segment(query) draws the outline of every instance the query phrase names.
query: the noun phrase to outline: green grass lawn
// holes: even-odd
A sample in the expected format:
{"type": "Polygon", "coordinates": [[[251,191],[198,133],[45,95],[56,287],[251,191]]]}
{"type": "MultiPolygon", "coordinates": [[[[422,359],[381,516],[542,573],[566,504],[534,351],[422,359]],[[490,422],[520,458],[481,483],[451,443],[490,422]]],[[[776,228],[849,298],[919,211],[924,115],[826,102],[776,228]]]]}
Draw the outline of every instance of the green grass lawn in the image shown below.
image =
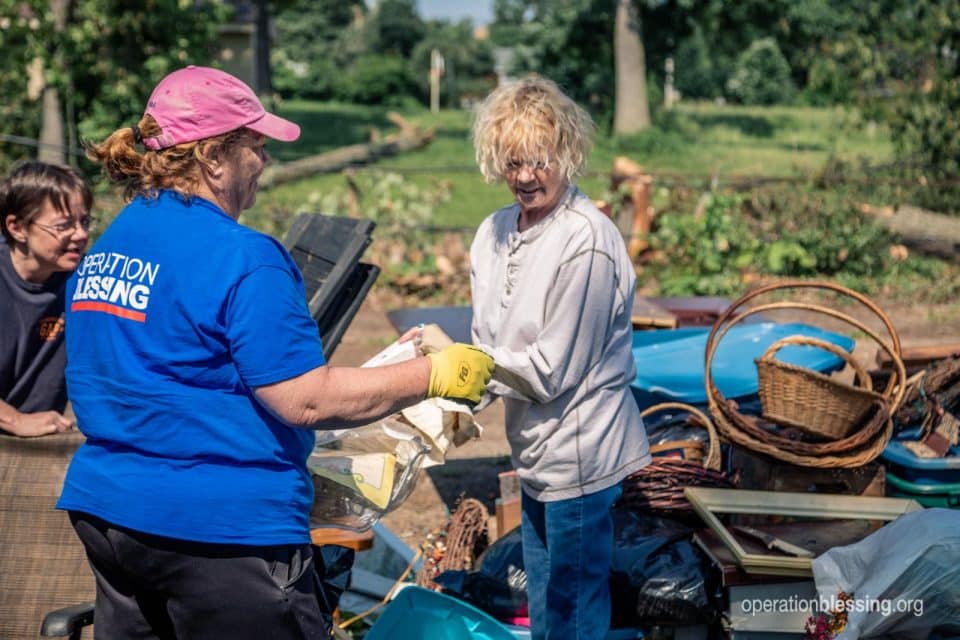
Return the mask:
{"type": "MultiPolygon", "coordinates": [[[[840,108],[719,106],[710,104],[683,104],[659,120],[658,125],[638,135],[620,138],[600,136],[590,159],[586,175],[577,182],[592,198],[602,198],[609,188],[609,171],[616,156],[624,155],[641,164],[663,182],[685,181],[698,188],[713,176],[720,181],[759,176],[787,177],[804,175],[819,169],[831,155],[850,160],[865,158],[871,165],[889,162],[894,154],[887,130],[880,127],[853,127],[850,114],[840,108]]],[[[486,185],[475,166],[469,135],[470,115],[467,111],[444,111],[436,115],[422,110],[402,114],[417,125],[436,128],[436,136],[426,148],[383,160],[366,170],[395,171],[425,190],[442,180],[450,184],[451,198],[435,208],[432,223],[437,226],[474,227],[489,213],[512,200],[504,184],[486,185]]],[[[300,124],[304,133],[296,143],[287,145],[272,143],[267,148],[276,160],[282,162],[365,141],[374,127],[386,134],[395,128],[386,118],[387,108],[288,100],[281,105],[280,112],[300,124]]],[[[248,223],[272,233],[282,233],[293,213],[306,210],[318,212],[320,199],[332,190],[344,189],[344,176],[337,174],[306,179],[260,192],[256,207],[244,217],[248,223]]]]}

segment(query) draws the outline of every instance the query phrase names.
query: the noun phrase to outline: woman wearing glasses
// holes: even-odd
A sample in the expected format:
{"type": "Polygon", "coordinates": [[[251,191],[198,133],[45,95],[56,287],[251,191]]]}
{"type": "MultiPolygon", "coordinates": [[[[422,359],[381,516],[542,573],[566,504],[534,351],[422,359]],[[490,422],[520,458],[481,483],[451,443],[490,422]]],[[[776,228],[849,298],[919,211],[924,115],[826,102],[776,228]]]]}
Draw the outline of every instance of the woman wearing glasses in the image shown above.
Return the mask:
{"type": "Polygon", "coordinates": [[[516,201],[492,214],[480,226],[470,249],[474,341],[512,376],[495,375],[484,399],[504,398],[507,435],[522,487],[522,538],[532,638],[604,638],[610,619],[608,576],[613,553],[612,506],[621,494],[621,480],[649,462],[650,456],[642,421],[628,385],[635,375],[630,317],[636,276],[618,229],[571,180],[582,170],[589,152],[592,123],[585,112],[548,79],[530,78],[497,88],[478,109],[472,131],[478,164],[488,182],[504,181],[516,201]]]}
{"type": "Polygon", "coordinates": [[[0,245],[0,403],[0,429],[17,436],[32,437],[67,431],[74,423],[63,415],[67,400],[65,381],[64,302],[66,280],[79,264],[88,243],[91,223],[92,194],[87,184],[69,167],[36,162],[20,164],[0,185],[0,226],[6,242],[0,245]]]}

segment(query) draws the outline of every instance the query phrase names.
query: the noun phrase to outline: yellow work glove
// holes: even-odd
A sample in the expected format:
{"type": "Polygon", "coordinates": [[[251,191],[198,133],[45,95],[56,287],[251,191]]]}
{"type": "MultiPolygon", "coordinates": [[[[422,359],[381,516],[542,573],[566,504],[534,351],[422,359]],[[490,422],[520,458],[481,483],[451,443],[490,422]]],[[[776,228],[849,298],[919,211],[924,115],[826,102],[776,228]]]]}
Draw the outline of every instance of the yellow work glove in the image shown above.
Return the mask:
{"type": "Polygon", "coordinates": [[[491,377],[494,366],[493,359],[476,347],[460,343],[456,343],[439,351],[426,355],[431,361],[431,370],[427,397],[441,397],[464,400],[474,403],[478,403],[491,377]]]}

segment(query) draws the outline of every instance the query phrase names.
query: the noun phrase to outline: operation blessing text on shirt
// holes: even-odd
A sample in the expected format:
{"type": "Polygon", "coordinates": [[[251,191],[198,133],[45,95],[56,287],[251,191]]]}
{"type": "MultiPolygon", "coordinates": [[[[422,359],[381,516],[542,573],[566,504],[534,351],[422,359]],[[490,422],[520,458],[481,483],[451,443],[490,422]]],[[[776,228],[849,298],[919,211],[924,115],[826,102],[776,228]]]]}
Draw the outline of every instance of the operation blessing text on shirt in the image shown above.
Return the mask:
{"type": "Polygon", "coordinates": [[[145,312],[148,306],[151,289],[155,282],[161,265],[142,259],[113,252],[102,252],[87,255],[77,269],[77,283],[71,302],[71,311],[100,311],[141,322],[145,321],[145,312]]]}

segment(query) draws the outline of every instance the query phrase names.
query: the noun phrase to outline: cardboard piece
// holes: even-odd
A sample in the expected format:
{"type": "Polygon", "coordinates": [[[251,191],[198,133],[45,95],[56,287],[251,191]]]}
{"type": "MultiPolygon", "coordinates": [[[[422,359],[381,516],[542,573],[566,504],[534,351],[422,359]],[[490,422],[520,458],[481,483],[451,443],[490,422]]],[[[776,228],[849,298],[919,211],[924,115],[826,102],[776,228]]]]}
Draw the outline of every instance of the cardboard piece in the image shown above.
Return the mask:
{"type": "Polygon", "coordinates": [[[521,521],[521,498],[512,498],[510,499],[499,499],[495,500],[496,532],[497,538],[501,537],[520,525],[521,521]]]}
{"type": "Polygon", "coordinates": [[[311,470],[313,474],[322,476],[332,481],[354,490],[380,509],[385,509],[390,501],[395,477],[396,457],[390,453],[370,453],[345,456],[332,455],[312,457],[311,470]]]}
{"type": "Polygon", "coordinates": [[[647,329],[676,328],[678,325],[677,317],[670,311],[648,298],[641,296],[635,296],[633,305],[631,311],[631,321],[635,329],[647,329]]]}

